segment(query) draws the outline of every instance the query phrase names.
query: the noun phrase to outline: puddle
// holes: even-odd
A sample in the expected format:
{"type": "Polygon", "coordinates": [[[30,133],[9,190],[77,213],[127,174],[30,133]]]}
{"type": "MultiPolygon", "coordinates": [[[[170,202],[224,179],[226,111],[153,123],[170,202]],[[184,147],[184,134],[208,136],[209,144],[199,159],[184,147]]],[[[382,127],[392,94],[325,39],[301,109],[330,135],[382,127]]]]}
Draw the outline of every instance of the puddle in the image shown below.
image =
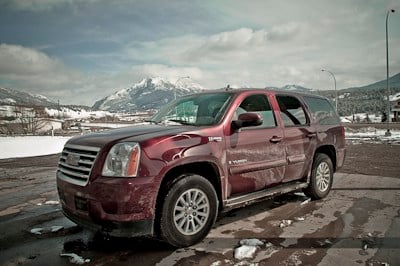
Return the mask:
{"type": "Polygon", "coordinates": [[[126,263],[126,265],[153,265],[176,250],[159,241],[145,238],[120,238],[108,237],[97,233],[85,238],[80,238],[64,241],[62,253],[73,253],[83,257],[84,258],[91,258],[91,263],[98,264],[107,264],[121,262],[126,263]]]}

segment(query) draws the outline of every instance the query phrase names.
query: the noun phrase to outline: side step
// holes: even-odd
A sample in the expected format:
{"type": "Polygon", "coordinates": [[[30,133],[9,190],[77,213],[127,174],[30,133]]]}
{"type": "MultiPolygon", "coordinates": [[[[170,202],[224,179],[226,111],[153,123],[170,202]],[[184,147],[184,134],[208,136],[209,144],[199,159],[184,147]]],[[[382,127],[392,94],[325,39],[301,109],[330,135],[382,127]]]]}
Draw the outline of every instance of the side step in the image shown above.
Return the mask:
{"type": "Polygon", "coordinates": [[[232,209],[241,207],[260,201],[265,199],[270,198],[283,194],[300,189],[308,187],[308,182],[295,182],[281,185],[263,190],[254,192],[249,194],[242,195],[230,198],[224,201],[224,207],[223,212],[228,211],[232,209]]]}

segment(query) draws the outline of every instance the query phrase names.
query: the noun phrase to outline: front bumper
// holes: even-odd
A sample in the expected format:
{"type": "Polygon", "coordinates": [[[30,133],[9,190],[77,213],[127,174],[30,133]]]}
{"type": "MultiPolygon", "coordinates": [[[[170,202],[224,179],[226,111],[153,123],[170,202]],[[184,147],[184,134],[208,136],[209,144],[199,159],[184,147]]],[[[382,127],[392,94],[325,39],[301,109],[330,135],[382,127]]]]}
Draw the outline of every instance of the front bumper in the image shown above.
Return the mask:
{"type": "Polygon", "coordinates": [[[81,217],[71,212],[67,209],[63,207],[62,211],[67,218],[79,225],[90,230],[102,233],[108,235],[118,237],[125,237],[148,236],[153,236],[154,220],[146,220],[127,222],[103,221],[97,221],[95,222],[81,217]]]}
{"type": "Polygon", "coordinates": [[[58,192],[63,211],[66,216],[77,224],[89,229],[102,232],[114,236],[125,237],[153,235],[153,231],[155,215],[156,198],[158,191],[158,183],[152,178],[120,178],[98,177],[84,186],[73,184],[66,181],[58,176],[62,174],[57,171],[57,184],[58,192]]]}

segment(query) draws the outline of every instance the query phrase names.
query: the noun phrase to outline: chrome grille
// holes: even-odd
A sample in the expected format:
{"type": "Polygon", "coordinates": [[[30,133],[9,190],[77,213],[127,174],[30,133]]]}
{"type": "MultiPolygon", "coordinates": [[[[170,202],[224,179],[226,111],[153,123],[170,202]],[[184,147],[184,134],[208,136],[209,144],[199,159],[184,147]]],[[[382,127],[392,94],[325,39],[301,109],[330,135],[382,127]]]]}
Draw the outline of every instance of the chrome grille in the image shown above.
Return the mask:
{"type": "Polygon", "coordinates": [[[68,182],[82,186],[86,185],[89,179],[92,168],[99,152],[100,148],[94,147],[75,145],[65,145],[60,158],[58,166],[58,177],[68,182]]]}

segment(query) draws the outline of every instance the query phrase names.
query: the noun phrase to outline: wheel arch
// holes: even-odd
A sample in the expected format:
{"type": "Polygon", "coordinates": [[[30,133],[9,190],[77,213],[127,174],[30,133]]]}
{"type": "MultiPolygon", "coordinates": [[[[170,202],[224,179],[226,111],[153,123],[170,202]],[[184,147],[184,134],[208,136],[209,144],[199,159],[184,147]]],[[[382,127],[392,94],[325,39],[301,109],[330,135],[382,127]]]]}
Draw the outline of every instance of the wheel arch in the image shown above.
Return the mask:
{"type": "Polygon", "coordinates": [[[325,145],[317,148],[314,154],[314,156],[313,160],[315,160],[316,156],[316,154],[321,153],[326,154],[331,160],[333,165],[334,173],[336,170],[337,164],[336,151],[335,147],[332,145],[325,145]]]}
{"type": "Polygon", "coordinates": [[[159,236],[159,229],[162,206],[163,200],[166,196],[168,192],[170,187],[179,180],[187,175],[192,174],[196,174],[201,176],[208,180],[212,185],[217,195],[218,201],[218,208],[221,209],[222,200],[222,196],[220,174],[218,168],[218,166],[211,162],[194,162],[176,166],[169,170],[164,176],[160,185],[159,191],[157,197],[155,209],[155,215],[154,232],[159,236]]]}

